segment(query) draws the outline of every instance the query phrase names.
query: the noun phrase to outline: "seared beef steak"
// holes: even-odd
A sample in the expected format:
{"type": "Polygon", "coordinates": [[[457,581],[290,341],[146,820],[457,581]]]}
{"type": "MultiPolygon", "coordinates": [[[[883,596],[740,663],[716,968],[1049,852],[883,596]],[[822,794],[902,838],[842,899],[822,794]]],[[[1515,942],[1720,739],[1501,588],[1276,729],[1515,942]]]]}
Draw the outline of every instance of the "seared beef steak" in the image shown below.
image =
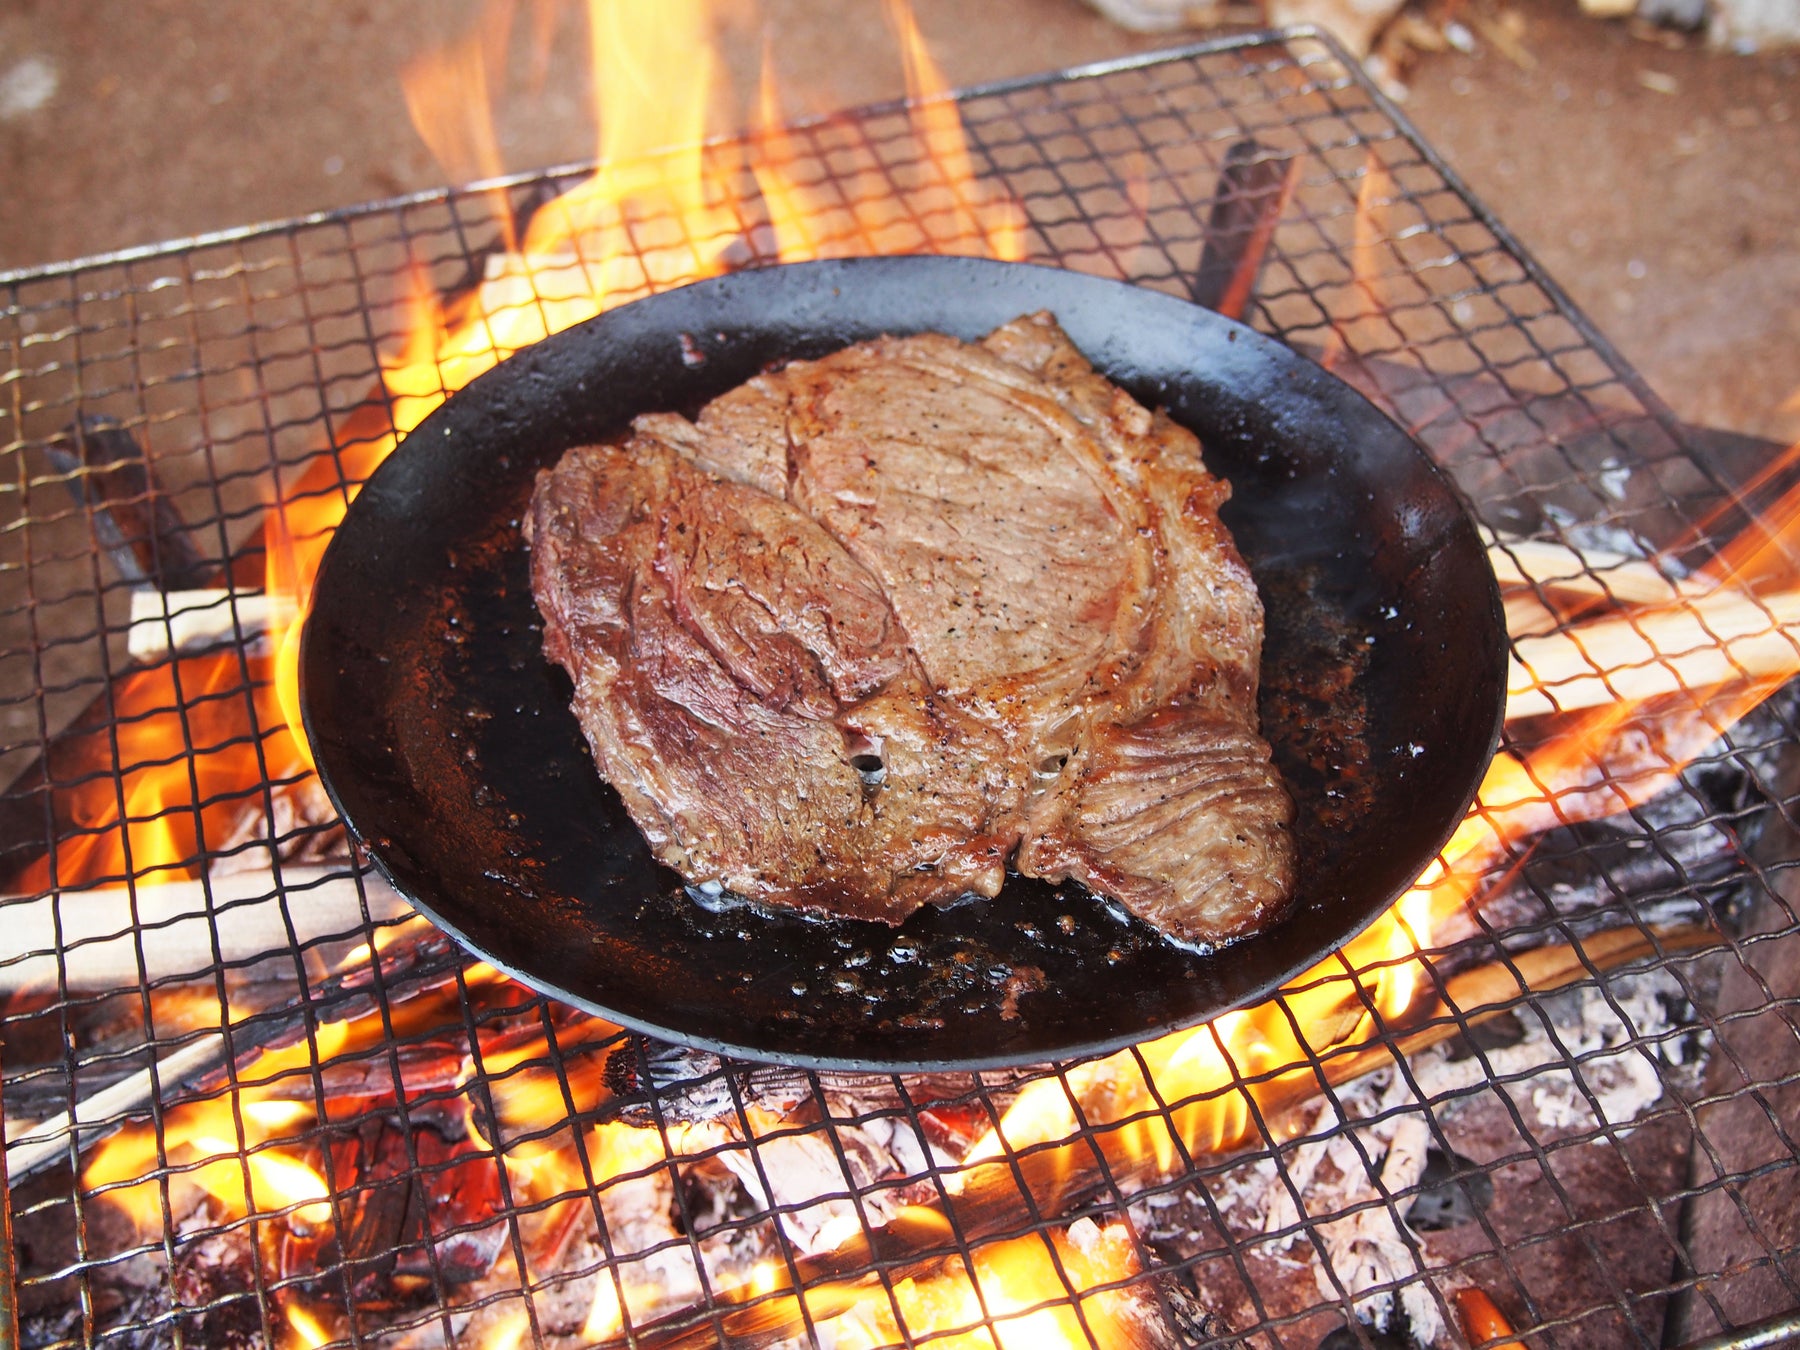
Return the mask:
{"type": "Polygon", "coordinates": [[[1281,911],[1292,883],[1291,809],[1255,723],[1263,613],[1250,576],[1216,513],[1229,488],[1206,472],[1194,437],[1098,377],[1048,315],[1015,320],[975,346],[937,335],[881,339],[758,377],[707,406],[695,424],[669,413],[640,417],[624,446],[578,448],[538,479],[530,523],[535,597],[546,620],[546,650],[575,680],[574,707],[598,762],[661,859],[686,876],[777,905],[896,922],[920,904],[999,889],[1009,857],[1027,875],[1081,879],[1181,941],[1218,944],[1260,928],[1281,911]]]}

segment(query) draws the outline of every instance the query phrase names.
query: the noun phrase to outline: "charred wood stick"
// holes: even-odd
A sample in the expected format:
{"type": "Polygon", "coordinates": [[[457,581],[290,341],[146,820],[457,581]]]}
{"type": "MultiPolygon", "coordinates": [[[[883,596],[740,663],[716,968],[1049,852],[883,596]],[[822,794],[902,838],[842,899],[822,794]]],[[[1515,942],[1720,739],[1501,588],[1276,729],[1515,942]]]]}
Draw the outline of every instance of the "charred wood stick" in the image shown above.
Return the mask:
{"type": "Polygon", "coordinates": [[[193,880],[0,899],[0,994],[56,988],[60,977],[71,992],[111,990],[211,970],[216,962],[244,962],[333,936],[349,937],[364,932],[364,899],[373,922],[388,922],[410,913],[412,907],[373,872],[358,878],[317,866],[284,868],[279,888],[271,874],[252,872],[224,875],[205,882],[193,880]]]}
{"type": "Polygon", "coordinates": [[[112,418],[85,414],[46,446],[55,469],[69,475],[68,489],[89,512],[96,537],[126,581],[168,590],[199,586],[217,568],[196,545],[168,495],[157,480],[151,460],[132,433],[112,418]]]}
{"type": "Polygon", "coordinates": [[[78,1134],[85,1127],[114,1128],[125,1114],[146,1104],[160,1083],[165,1088],[188,1081],[224,1063],[226,1041],[223,1033],[215,1031],[203,1035],[158,1060],[153,1068],[142,1069],[77,1102],[73,1110],[45,1120],[7,1141],[5,1153],[9,1187],[62,1158],[73,1158],[82,1144],[78,1134]]]}
{"type": "MultiPolygon", "coordinates": [[[[858,1235],[832,1251],[795,1260],[799,1288],[724,1290],[713,1309],[691,1309],[639,1330],[635,1345],[660,1350],[685,1350],[717,1344],[721,1336],[743,1348],[768,1346],[850,1309],[884,1276],[891,1283],[926,1275],[961,1260],[960,1250],[1018,1235],[1098,1195],[1151,1182],[1162,1169],[1155,1150],[1124,1146],[1138,1141],[1115,1121],[1154,1107],[1147,1099],[1108,1119],[1089,1119],[1087,1134],[977,1165],[964,1172],[962,1188],[933,1204],[908,1207],[883,1226],[858,1235]]],[[[1235,1124],[1213,1139],[1189,1141],[1189,1153],[1225,1154],[1260,1138],[1260,1119],[1282,1116],[1330,1085],[1342,1084],[1512,1010],[1526,992],[1545,993],[1647,958],[1714,945],[1718,935],[1704,928],[1673,930],[1611,929],[1574,946],[1537,949],[1448,978],[1442,994],[1408,1016],[1413,1027],[1387,1040],[1335,1046],[1320,1052],[1322,1077],[1308,1063],[1251,1083],[1238,1078],[1215,1096],[1240,1099],[1244,1107],[1229,1113],[1235,1124]]],[[[1187,1104],[1177,1101],[1166,1112],[1172,1122],[1187,1104]]]]}
{"type": "Polygon", "coordinates": [[[1188,288],[1195,303],[1233,319],[1242,319],[1253,296],[1267,248],[1297,180],[1300,159],[1271,156],[1269,149],[1251,137],[1229,146],[1209,215],[1200,262],[1188,288]]]}
{"type": "Polygon", "coordinates": [[[1782,677],[1800,671],[1800,589],[1756,596],[1736,588],[1722,588],[1672,604],[1660,605],[1575,623],[1557,632],[1518,639],[1508,678],[1507,718],[1539,716],[1782,677]]]}

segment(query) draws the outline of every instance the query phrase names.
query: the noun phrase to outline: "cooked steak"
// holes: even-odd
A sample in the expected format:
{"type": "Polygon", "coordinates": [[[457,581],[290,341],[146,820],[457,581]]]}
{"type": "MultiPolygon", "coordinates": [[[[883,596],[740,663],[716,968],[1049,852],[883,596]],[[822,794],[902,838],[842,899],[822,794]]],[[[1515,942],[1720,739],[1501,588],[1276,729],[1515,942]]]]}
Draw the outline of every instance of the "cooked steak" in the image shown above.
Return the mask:
{"type": "Polygon", "coordinates": [[[625,445],[577,448],[539,477],[528,527],[547,655],[571,673],[575,709],[602,774],[615,785],[658,857],[690,879],[797,909],[897,922],[920,904],[999,890],[1009,858],[1026,875],[1080,879],[1181,941],[1215,945],[1263,927],[1287,902],[1292,872],[1289,805],[1255,720],[1263,611],[1248,572],[1217,514],[1230,489],[1206,472],[1195,437],[1100,378],[1048,315],[1015,320],[973,346],[937,334],[882,339],[757,377],[706,406],[695,423],[670,413],[639,417],[625,445]]]}

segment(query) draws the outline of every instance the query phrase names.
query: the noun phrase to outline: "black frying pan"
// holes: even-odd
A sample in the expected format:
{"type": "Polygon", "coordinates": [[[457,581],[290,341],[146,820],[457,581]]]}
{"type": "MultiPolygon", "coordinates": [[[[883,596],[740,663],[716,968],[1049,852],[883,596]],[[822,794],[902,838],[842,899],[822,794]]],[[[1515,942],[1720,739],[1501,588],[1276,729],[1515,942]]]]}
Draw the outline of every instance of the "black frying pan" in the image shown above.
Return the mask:
{"type": "Polygon", "coordinates": [[[1158,293],[1064,271],[962,258],[912,257],[813,263],[737,273],[633,303],[527,349],[470,385],[419,426],[357,497],[323,560],[301,656],[305,726],[329,794],[397,889],[481,956],[532,985],[654,1035],[728,1053],[812,1065],[907,1069],[999,1065],[1100,1051],[1204,1019],[1265,994],[1362,930],[1411,883],[1463,815],[1495,745],[1503,709],[1506,646],[1497,590],[1477,534],[1445,480],[1410,439],[1348,387],[1278,344],[1217,315],[1158,293]],[[654,860],[611,789],[598,779],[568,705],[568,679],[544,660],[519,524],[535,472],[574,445],[617,434],[646,409],[689,411],[775,361],[815,356],[879,334],[934,330],[972,339],[1019,314],[1049,309],[1103,372],[1198,432],[1210,467],[1234,484],[1225,517],[1254,572],[1268,611],[1262,722],[1298,805],[1299,903],[1282,924],[1210,956],[1183,951],[1078,887],[1011,878],[998,899],[919,912],[898,930],[704,904],[654,860]]]}

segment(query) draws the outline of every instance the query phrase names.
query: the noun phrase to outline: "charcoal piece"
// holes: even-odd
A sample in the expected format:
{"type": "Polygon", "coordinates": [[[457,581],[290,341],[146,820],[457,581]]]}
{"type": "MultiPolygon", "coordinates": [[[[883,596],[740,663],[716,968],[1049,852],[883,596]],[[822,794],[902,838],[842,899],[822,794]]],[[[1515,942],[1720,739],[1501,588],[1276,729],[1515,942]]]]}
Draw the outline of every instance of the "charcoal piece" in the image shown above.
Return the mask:
{"type": "Polygon", "coordinates": [[[169,1296],[180,1314],[176,1322],[178,1342],[226,1350],[246,1350],[264,1345],[262,1318],[256,1288],[252,1248],[229,1232],[216,1232],[177,1246],[169,1272],[169,1296]]]}
{"type": "Polygon", "coordinates": [[[21,1350],[41,1350],[41,1348],[74,1343],[79,1337],[85,1311],[78,1302],[72,1302],[60,1309],[52,1312],[20,1317],[18,1327],[18,1345],[21,1350]]]}
{"type": "Polygon", "coordinates": [[[1425,1168],[1420,1179],[1420,1193],[1406,1211],[1405,1220],[1409,1227],[1420,1232],[1444,1231],[1471,1222],[1491,1207],[1494,1196],[1493,1179],[1475,1163],[1459,1154],[1446,1154],[1434,1146],[1427,1151],[1425,1168]]]}
{"type": "Polygon", "coordinates": [[[681,1191],[671,1217],[674,1230],[685,1236],[702,1237],[729,1222],[747,1219],[758,1214],[760,1208],[744,1188],[737,1176],[721,1165],[702,1164],[682,1169],[677,1175],[681,1191]]]}
{"type": "MultiPolygon", "coordinates": [[[[1457,1034],[1446,1043],[1445,1053],[1451,1061],[1459,1062],[1471,1058],[1477,1051],[1488,1052],[1508,1048],[1518,1044],[1525,1038],[1525,1029],[1515,1012],[1502,1011],[1472,1024],[1466,1032],[1457,1034]]],[[[1434,1148],[1427,1159],[1440,1156],[1434,1148]]]]}
{"type": "Polygon", "coordinates": [[[266,1261],[275,1277],[327,1298],[340,1294],[341,1271],[348,1274],[351,1298],[361,1307],[387,1307],[408,1290],[467,1284],[487,1274],[501,1248],[506,1232],[497,1165],[480,1144],[466,1136],[448,1139],[429,1124],[414,1123],[409,1133],[396,1117],[375,1117],[331,1140],[332,1166],[340,1201],[341,1240],[329,1227],[313,1232],[287,1219],[275,1226],[266,1261]]]}
{"type": "Polygon", "coordinates": [[[1487,923],[1494,929],[1528,929],[1552,915],[1582,920],[1570,928],[1579,934],[1618,923],[1621,900],[1627,901],[1643,923],[1733,923],[1761,884],[1745,862],[1768,830],[1786,828],[1776,762],[1783,746],[1794,742],[1800,683],[1784,686],[1681,770],[1674,784],[1625,814],[1550,830],[1538,838],[1521,869],[1521,884],[1483,903],[1487,923]]]}
{"type": "Polygon", "coordinates": [[[1187,1344],[1198,1345],[1223,1340],[1232,1334],[1231,1328],[1222,1316],[1205,1306],[1203,1296],[1190,1271],[1182,1267],[1171,1272],[1169,1277],[1158,1280],[1159,1289],[1177,1331],[1187,1344]]]}
{"type": "Polygon", "coordinates": [[[608,1096],[601,1106],[601,1119],[622,1121],[636,1128],[654,1128],[659,1124],[696,1123],[719,1118],[733,1109],[734,1098],[730,1079],[718,1055],[643,1037],[634,1037],[608,1054],[603,1077],[608,1096]]]}

